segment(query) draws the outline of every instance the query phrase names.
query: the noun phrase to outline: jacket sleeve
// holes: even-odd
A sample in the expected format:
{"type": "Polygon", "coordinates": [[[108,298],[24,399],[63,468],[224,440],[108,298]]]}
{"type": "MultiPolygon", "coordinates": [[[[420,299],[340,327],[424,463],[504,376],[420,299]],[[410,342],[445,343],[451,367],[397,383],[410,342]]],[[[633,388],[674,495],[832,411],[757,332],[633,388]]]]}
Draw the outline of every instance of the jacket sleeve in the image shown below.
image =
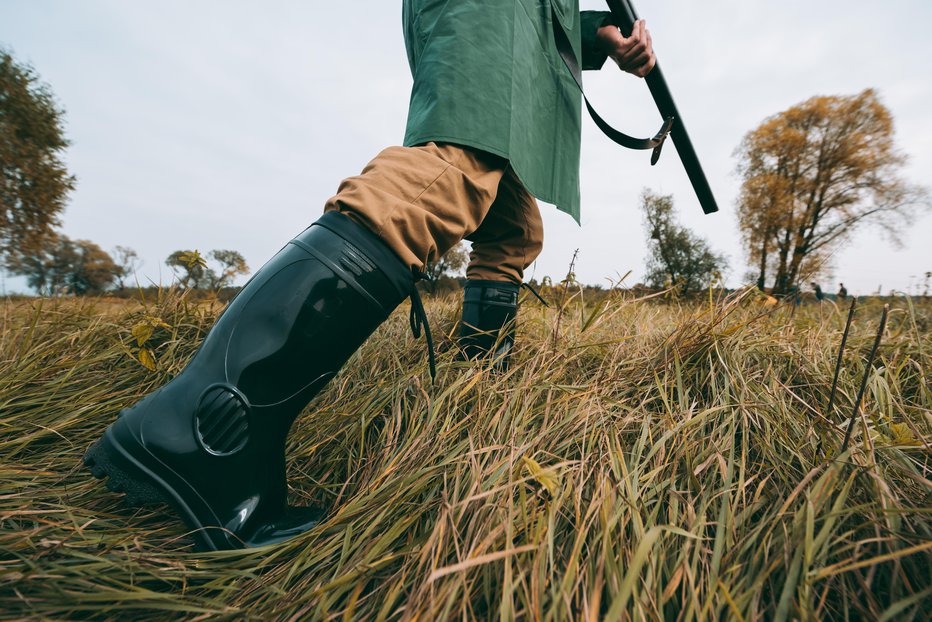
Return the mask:
{"type": "Polygon", "coordinates": [[[583,70],[589,70],[600,69],[607,58],[607,54],[600,50],[596,44],[596,31],[601,27],[611,22],[611,13],[606,11],[581,11],[581,32],[582,60],[581,65],[583,70]]]}

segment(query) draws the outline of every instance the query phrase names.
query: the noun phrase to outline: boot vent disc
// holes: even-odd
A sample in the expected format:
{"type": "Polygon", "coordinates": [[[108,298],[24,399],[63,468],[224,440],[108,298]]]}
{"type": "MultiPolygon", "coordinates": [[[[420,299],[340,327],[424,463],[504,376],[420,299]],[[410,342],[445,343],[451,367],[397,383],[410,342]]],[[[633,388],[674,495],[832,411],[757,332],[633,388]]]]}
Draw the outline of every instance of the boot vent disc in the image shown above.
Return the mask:
{"type": "Polygon", "coordinates": [[[244,396],[230,386],[224,385],[213,385],[204,392],[199,400],[195,415],[195,426],[197,439],[206,451],[217,456],[226,456],[234,454],[241,450],[249,440],[248,404],[244,396]]]}

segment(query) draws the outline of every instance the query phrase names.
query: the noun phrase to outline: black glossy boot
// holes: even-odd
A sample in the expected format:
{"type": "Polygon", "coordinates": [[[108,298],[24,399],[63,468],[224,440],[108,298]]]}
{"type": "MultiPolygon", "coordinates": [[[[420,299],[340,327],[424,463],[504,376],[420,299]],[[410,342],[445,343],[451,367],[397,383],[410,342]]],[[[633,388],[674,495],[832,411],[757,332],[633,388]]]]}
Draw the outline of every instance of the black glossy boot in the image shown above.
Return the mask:
{"type": "Polygon", "coordinates": [[[464,288],[463,308],[459,342],[465,356],[470,359],[489,357],[493,368],[503,371],[507,370],[510,360],[510,354],[515,338],[515,320],[518,308],[518,295],[520,286],[515,283],[483,280],[468,280],[464,288]]]}
{"type": "Polygon", "coordinates": [[[200,549],[215,550],[259,546],[285,540],[310,529],[322,516],[317,510],[286,505],[285,440],[293,420],[394,308],[409,295],[417,302],[413,275],[380,239],[347,217],[331,211],[291,241],[252,278],[221,315],[189,365],[176,378],[126,410],[87,451],[84,461],[98,478],[109,476],[108,488],[125,494],[131,506],[163,501],[174,507],[194,533],[200,549]]]}

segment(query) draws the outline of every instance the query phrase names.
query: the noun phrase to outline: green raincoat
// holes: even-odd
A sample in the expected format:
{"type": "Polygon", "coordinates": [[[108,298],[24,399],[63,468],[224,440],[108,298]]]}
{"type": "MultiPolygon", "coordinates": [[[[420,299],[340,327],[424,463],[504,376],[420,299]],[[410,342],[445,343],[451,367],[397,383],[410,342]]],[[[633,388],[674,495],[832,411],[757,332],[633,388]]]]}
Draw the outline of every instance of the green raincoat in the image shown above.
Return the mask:
{"type": "Polygon", "coordinates": [[[552,28],[554,18],[567,34],[584,69],[598,69],[607,58],[595,48],[595,32],[611,15],[607,12],[579,12],[577,0],[404,0],[403,15],[406,48],[414,80],[404,145],[411,146],[433,141],[455,143],[475,147],[507,158],[528,190],[539,199],[553,204],[579,221],[579,170],[581,114],[581,97],[570,73],[558,53],[552,28]]]}

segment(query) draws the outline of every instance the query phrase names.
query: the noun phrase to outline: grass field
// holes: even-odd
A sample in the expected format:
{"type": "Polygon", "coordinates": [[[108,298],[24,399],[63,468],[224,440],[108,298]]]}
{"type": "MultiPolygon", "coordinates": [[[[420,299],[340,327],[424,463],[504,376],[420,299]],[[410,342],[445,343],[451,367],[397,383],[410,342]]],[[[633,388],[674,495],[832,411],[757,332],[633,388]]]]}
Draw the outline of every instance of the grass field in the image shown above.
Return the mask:
{"type": "Polygon", "coordinates": [[[328,506],[326,522],[298,539],[265,549],[209,554],[193,553],[182,524],[162,509],[131,510],[79,465],[81,456],[119,411],[182,369],[220,308],[172,294],[148,303],[33,299],[0,304],[0,618],[68,619],[441,620],[721,620],[924,620],[932,608],[932,452],[932,301],[900,298],[860,305],[846,347],[833,408],[826,410],[847,310],[832,305],[768,306],[752,291],[689,303],[608,295],[593,299],[557,288],[549,290],[550,309],[526,300],[514,366],[504,375],[454,360],[451,337],[459,307],[455,297],[427,301],[439,351],[437,382],[431,385],[423,343],[408,334],[406,313],[398,311],[353,358],[293,428],[288,456],[293,502],[328,506]],[[880,321],[882,302],[890,302],[889,317],[846,452],[840,449],[880,321]]]}

